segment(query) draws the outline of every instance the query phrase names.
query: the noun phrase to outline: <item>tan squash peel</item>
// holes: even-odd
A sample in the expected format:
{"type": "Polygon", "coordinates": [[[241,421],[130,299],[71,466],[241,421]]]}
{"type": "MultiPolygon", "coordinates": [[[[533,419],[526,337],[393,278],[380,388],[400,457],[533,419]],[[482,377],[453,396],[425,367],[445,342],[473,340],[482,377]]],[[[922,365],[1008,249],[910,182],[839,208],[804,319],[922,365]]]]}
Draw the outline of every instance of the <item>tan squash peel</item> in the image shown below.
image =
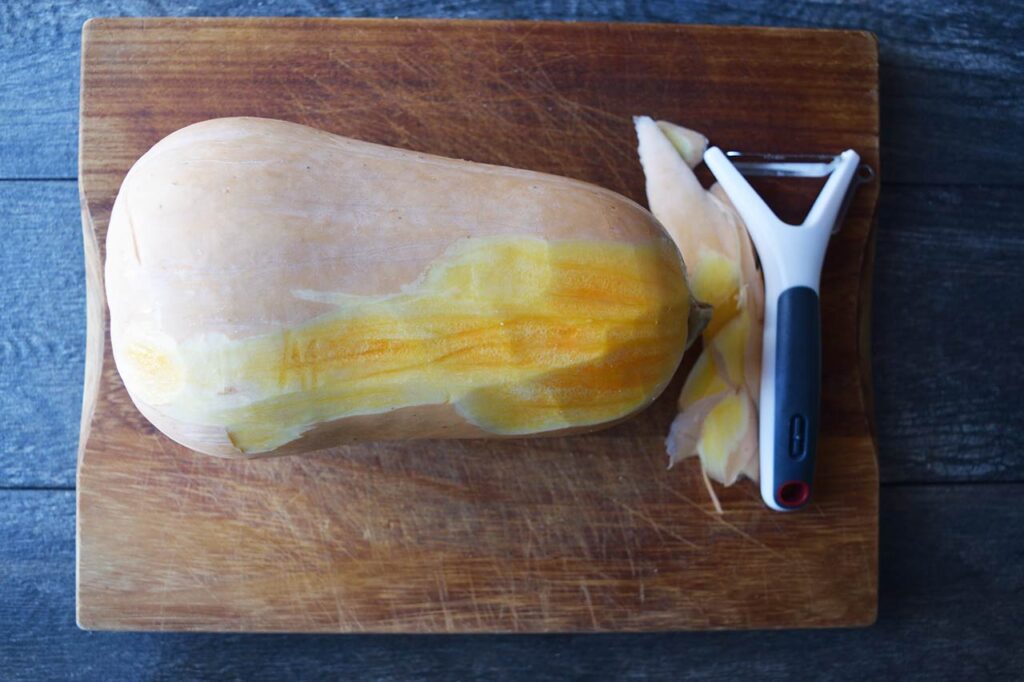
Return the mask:
{"type": "Polygon", "coordinates": [[[763,282],[755,264],[754,251],[744,225],[722,189],[716,184],[706,191],[692,170],[700,163],[708,140],[698,133],[667,122],[638,117],[634,119],[650,209],[675,240],[688,267],[690,285],[695,298],[713,306],[713,316],[702,337],[704,347],[684,385],[679,400],[679,414],[673,422],[666,443],[671,466],[685,458],[697,456],[716,509],[722,511],[708,478],[729,486],[742,475],[754,480],[758,478],[757,407],[763,315],[763,282]]]}

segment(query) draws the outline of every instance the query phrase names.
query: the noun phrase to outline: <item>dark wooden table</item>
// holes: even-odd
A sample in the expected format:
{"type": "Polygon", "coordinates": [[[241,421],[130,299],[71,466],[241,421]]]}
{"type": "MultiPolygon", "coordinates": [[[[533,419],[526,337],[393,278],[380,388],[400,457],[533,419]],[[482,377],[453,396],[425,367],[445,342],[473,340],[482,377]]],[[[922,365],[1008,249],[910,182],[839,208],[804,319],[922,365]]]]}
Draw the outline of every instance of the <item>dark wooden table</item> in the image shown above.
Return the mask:
{"type": "Polygon", "coordinates": [[[181,5],[189,15],[340,15],[613,20],[861,28],[877,32],[881,45],[883,177],[874,290],[874,381],[882,479],[879,624],[864,630],[573,636],[251,636],[84,633],[74,625],[74,484],[85,331],[83,273],[76,179],[79,34],[83,21],[91,16],[158,15],[176,11],[174,4],[136,0],[8,0],[0,5],[0,224],[7,236],[0,247],[0,612],[0,679],[293,678],[663,678],[1010,679],[1024,677],[1024,651],[1019,623],[1024,604],[1024,357],[1024,168],[1017,158],[1024,150],[1024,8],[1021,2],[808,1],[581,3],[458,1],[443,3],[360,0],[212,0],[181,5]]]}

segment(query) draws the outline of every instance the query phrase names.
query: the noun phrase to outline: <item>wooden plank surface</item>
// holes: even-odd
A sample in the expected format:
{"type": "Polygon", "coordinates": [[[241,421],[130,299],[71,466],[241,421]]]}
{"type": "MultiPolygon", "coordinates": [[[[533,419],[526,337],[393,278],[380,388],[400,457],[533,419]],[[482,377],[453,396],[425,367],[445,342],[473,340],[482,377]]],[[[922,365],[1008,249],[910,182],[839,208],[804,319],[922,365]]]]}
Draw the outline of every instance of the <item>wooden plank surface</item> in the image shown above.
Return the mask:
{"type": "MultiPolygon", "coordinates": [[[[878,411],[882,479],[931,483],[918,489],[882,484],[879,624],[867,630],[562,636],[332,637],[83,633],[73,625],[75,428],[55,431],[27,455],[7,444],[32,441],[27,434],[51,429],[45,399],[80,392],[84,313],[55,306],[12,306],[5,297],[1,394],[9,398],[0,427],[0,488],[18,488],[0,498],[0,654],[6,679],[262,679],[486,677],[539,680],[618,675],[630,679],[744,679],[803,675],[810,656],[836,680],[891,676],[912,680],[1012,679],[1021,667],[1015,616],[1024,606],[1012,573],[1021,560],[1012,537],[1022,484],[941,486],[943,480],[1023,481],[1018,401],[1000,399],[1024,383],[1008,338],[979,335],[955,315],[932,314],[943,289],[916,283],[913,295],[891,290],[874,307],[875,350],[888,356],[873,363],[877,395],[893,416],[878,411]],[[980,358],[972,373],[983,393],[928,380],[918,361],[921,351],[943,362],[962,353],[980,358]],[[55,363],[48,354],[14,355],[14,340],[34,333],[45,348],[69,347],[55,363]],[[906,591],[924,576],[942,575],[941,598],[906,591]],[[898,338],[921,327],[932,331],[913,352],[903,352],[898,338]],[[18,373],[38,375],[42,384],[12,393],[18,373]],[[926,310],[915,304],[922,287],[935,298],[926,310]],[[935,532],[938,540],[920,544],[915,539],[935,532]],[[949,557],[978,558],[967,567],[949,557]],[[928,410],[931,401],[957,409],[928,410]]],[[[633,20],[867,28],[881,35],[883,138],[917,154],[905,157],[885,151],[876,281],[915,282],[915,270],[965,255],[979,263],[987,245],[1021,233],[1023,200],[1008,187],[978,186],[988,181],[1021,185],[1021,169],[992,162],[1024,124],[1021,101],[989,119],[984,94],[969,95],[977,82],[992,92],[1012,93],[1022,82],[1011,52],[1018,40],[1020,12],[993,0],[850,2],[659,2],[556,5],[535,0],[455,0],[446,4],[406,1],[204,0],[172,7],[146,0],[10,0],[0,8],[0,169],[0,177],[65,177],[66,192],[49,189],[52,183],[1,181],[0,224],[7,229],[47,225],[76,241],[78,209],[74,189],[80,25],[87,16],[126,14],[356,14],[379,15],[438,13],[453,16],[633,20]],[[948,137],[932,128],[935,116],[957,121],[969,110],[992,145],[984,144],[951,149],[948,137]],[[955,41],[957,54],[937,67],[928,57],[955,41]],[[908,106],[893,106],[893,94],[912,83],[916,86],[908,106]],[[902,235],[941,226],[924,245],[902,235]],[[961,187],[927,185],[936,175],[961,187]]],[[[50,240],[0,241],[4,264],[0,295],[50,261],[50,240]]],[[[1024,287],[1024,269],[988,275],[984,267],[957,275],[957,294],[973,306],[984,305],[993,291],[1014,292],[1024,287]]],[[[69,295],[85,300],[82,282],[71,293],[52,284],[53,278],[39,282],[42,302],[69,295]]],[[[1000,296],[1000,310],[1020,316],[1024,297],[1000,296]]],[[[78,248],[65,253],[55,272],[82,267],[78,248]]]]}
{"type": "Polygon", "coordinates": [[[892,228],[879,230],[875,277],[873,357],[877,422],[881,447],[880,461],[883,481],[1024,481],[1024,430],[1020,426],[1020,407],[1024,402],[1024,280],[1019,266],[1024,258],[1024,187],[942,187],[898,187],[882,194],[878,219],[892,228]]]}
{"type": "Polygon", "coordinates": [[[4,64],[3,84],[7,97],[0,104],[0,178],[72,178],[76,177],[77,83],[81,23],[91,16],[153,16],[167,13],[197,16],[319,16],[438,17],[657,22],[864,29],[878,34],[881,44],[882,117],[885,122],[882,153],[886,181],[905,183],[1021,183],[1024,171],[1015,161],[1014,150],[1024,147],[1024,67],[1018,41],[1024,26],[1024,6],[1019,0],[935,2],[892,0],[852,3],[845,0],[806,0],[782,3],[771,0],[688,2],[665,0],[623,3],[554,3],[531,0],[462,0],[441,4],[427,0],[213,0],[170,5],[149,0],[9,0],[0,11],[0,63],[4,64]],[[950,140],[962,139],[969,130],[969,142],[951,147],[950,140]]]}
{"type": "Polygon", "coordinates": [[[698,680],[801,679],[812,669],[830,680],[898,679],[912,681],[1013,680],[1024,666],[1017,616],[1024,603],[1024,506],[1019,504],[1020,486],[1011,484],[886,486],[881,494],[880,607],[878,624],[872,628],[792,631],[577,635],[407,636],[328,636],[168,633],[95,633],[76,630],[70,605],[74,597],[74,494],[70,491],[0,491],[0,529],[7,529],[0,547],[0,652],[5,680],[248,680],[314,679],[451,680],[565,680],[569,679],[698,680]]]}
{"type": "Polygon", "coordinates": [[[824,403],[817,500],[808,512],[782,516],[765,511],[751,483],[725,492],[726,517],[711,514],[694,465],[665,473],[663,443],[678,383],[652,409],[614,429],[582,437],[516,441],[378,443],[347,447],[313,457],[230,463],[190,453],[156,433],[131,406],[108,355],[100,372],[102,317],[98,273],[106,222],[118,186],[130,164],[156,140],[190,122],[223,115],[258,115],[293,120],[358,138],[451,156],[547,171],[588,180],[643,199],[630,116],[638,111],[689,123],[733,148],[818,151],[854,147],[877,166],[877,65],[874,39],[861,33],[612,25],[418,22],[103,20],[86,26],[83,57],[81,186],[84,198],[92,353],[86,360],[100,384],[91,431],[84,442],[79,470],[79,621],[90,628],[428,632],[634,630],[860,625],[875,619],[878,474],[864,406],[861,286],[877,183],[860,192],[846,225],[834,241],[823,279],[824,403]],[[790,579],[779,584],[765,578],[781,570],[790,579]]]}
{"type": "Polygon", "coordinates": [[[0,249],[0,272],[4,273],[4,284],[0,286],[0,463],[0,487],[73,484],[75,442],[78,437],[85,340],[84,309],[85,300],[84,269],[80,255],[82,245],[75,183],[0,182],[0,224],[11,246],[0,249]]]}

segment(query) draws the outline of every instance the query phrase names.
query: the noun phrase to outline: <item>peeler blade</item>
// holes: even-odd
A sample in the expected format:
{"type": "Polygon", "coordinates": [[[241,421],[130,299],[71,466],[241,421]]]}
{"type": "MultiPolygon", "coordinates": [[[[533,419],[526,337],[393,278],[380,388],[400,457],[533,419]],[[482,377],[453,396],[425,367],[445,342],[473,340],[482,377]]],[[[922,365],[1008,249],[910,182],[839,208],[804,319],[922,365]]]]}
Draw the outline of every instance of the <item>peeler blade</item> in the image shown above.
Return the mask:
{"type": "MultiPolygon", "coordinates": [[[[740,173],[747,177],[802,178],[818,178],[830,176],[839,162],[840,157],[826,154],[798,154],[727,151],[726,155],[740,173]]],[[[871,181],[875,175],[874,169],[868,164],[860,164],[852,182],[845,195],[835,223],[832,229],[833,234],[837,233],[843,223],[856,189],[860,185],[871,181]]]]}

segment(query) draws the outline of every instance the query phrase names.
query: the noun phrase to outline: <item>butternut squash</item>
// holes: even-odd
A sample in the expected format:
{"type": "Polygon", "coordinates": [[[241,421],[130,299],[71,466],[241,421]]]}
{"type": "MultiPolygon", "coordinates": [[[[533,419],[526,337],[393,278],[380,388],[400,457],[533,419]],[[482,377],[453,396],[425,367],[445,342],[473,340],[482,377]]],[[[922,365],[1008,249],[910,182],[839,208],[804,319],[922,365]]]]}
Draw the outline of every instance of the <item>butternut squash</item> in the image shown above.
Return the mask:
{"type": "Polygon", "coordinates": [[[427,155],[344,138],[296,124],[256,118],[228,118],[197,123],[167,136],[137,161],[123,181],[109,224],[105,273],[115,365],[135,405],[163,434],[188,447],[211,455],[244,457],[309,451],[361,439],[500,437],[568,433],[616,422],[648,406],[670,381],[690,340],[701,332],[704,314],[691,298],[679,250],[649,212],[614,192],[566,178],[427,155]]]}

